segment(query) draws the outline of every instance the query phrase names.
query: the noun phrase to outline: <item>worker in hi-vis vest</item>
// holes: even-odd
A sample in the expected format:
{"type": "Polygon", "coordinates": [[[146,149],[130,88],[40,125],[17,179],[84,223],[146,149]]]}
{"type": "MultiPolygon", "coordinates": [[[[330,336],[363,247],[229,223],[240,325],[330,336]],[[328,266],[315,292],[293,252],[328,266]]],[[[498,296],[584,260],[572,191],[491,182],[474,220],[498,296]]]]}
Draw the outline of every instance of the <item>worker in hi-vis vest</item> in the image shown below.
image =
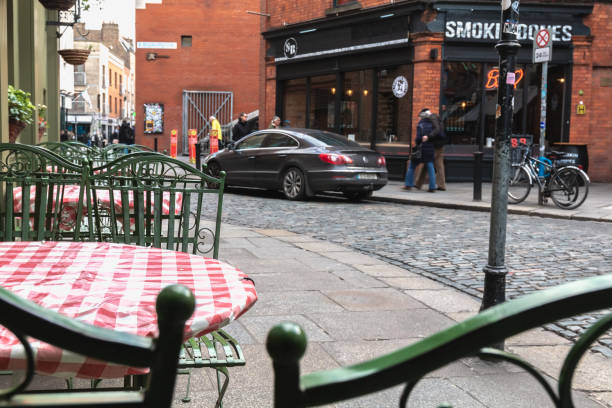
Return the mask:
{"type": "Polygon", "coordinates": [[[214,152],[218,151],[222,144],[222,133],[221,126],[218,120],[214,116],[210,116],[211,129],[209,137],[210,153],[214,153],[214,152]]]}

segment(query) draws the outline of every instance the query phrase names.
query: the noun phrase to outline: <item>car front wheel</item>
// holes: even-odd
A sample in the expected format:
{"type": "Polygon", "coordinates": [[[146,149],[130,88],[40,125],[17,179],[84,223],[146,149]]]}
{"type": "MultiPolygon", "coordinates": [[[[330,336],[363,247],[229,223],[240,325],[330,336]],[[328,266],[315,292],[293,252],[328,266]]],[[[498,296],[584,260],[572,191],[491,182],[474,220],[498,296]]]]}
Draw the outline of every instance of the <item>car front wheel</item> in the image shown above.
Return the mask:
{"type": "Polygon", "coordinates": [[[287,170],[284,174],[281,187],[284,194],[287,199],[292,200],[299,200],[303,198],[305,193],[305,187],[306,180],[302,171],[296,167],[292,167],[287,170]]]}

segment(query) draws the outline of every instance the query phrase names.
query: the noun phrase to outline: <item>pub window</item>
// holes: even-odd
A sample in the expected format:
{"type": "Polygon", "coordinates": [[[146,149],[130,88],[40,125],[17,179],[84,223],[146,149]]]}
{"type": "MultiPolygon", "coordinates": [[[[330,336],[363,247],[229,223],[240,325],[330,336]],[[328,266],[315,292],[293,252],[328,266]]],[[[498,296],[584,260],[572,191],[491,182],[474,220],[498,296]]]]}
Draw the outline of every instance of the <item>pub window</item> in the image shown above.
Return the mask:
{"type": "MultiPolygon", "coordinates": [[[[442,80],[442,91],[440,108],[441,118],[444,122],[445,130],[451,144],[478,144],[480,112],[480,82],[482,77],[481,72],[483,67],[481,63],[463,62],[449,62],[445,64],[442,80]]],[[[485,112],[487,116],[487,125],[485,129],[485,137],[494,137],[494,120],[492,130],[489,121],[489,116],[495,115],[496,97],[495,87],[485,92],[485,112]]],[[[422,107],[417,107],[419,111],[422,107]]]]}
{"type": "Polygon", "coordinates": [[[289,80],[285,82],[283,99],[284,103],[284,107],[283,109],[284,115],[283,119],[288,121],[289,126],[301,128],[306,127],[306,123],[305,119],[306,113],[306,78],[301,78],[299,79],[289,80]]]}
{"type": "Polygon", "coordinates": [[[109,87],[112,87],[112,71],[109,66],[109,87]]]}
{"type": "Polygon", "coordinates": [[[369,143],[371,135],[372,102],[373,98],[372,91],[374,70],[363,70],[344,73],[344,79],[343,94],[340,112],[341,118],[340,125],[342,134],[355,141],[363,143],[369,143]]]}
{"type": "Polygon", "coordinates": [[[181,47],[192,47],[192,36],[188,36],[184,35],[185,36],[181,36],[181,47]]]}
{"type": "Polygon", "coordinates": [[[339,90],[336,89],[336,75],[315,76],[311,78],[310,94],[309,125],[313,129],[325,130],[334,132],[335,118],[334,107],[335,95],[339,90]]]}
{"type": "Polygon", "coordinates": [[[117,73],[116,71],[114,74],[114,80],[115,88],[119,87],[118,86],[117,73]]]}
{"type": "MultiPolygon", "coordinates": [[[[412,77],[412,65],[402,65],[397,67],[390,67],[382,69],[378,71],[378,102],[377,106],[376,119],[377,126],[376,131],[376,144],[392,143],[403,144],[410,144],[412,119],[410,113],[412,110],[412,100],[410,96],[412,91],[413,84],[408,82],[412,77]],[[405,92],[402,96],[396,96],[393,91],[394,81],[396,84],[403,83],[402,87],[405,92]]],[[[422,107],[416,107],[420,110],[422,107]]]]}

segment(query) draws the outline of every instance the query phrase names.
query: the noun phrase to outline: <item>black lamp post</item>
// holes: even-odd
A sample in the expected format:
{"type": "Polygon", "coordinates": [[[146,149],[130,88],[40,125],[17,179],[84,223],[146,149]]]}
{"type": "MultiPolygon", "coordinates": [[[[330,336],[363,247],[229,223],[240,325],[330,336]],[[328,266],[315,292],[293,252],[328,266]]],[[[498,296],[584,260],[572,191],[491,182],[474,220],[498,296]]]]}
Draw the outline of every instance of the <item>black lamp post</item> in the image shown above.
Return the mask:
{"type": "MultiPolygon", "coordinates": [[[[520,46],[517,40],[517,33],[519,14],[519,0],[502,0],[501,24],[500,29],[501,37],[496,46],[499,56],[499,65],[500,69],[496,115],[495,144],[494,158],[489,243],[488,262],[484,270],[485,276],[483,297],[481,310],[485,309],[505,301],[505,282],[507,271],[505,264],[505,249],[506,237],[508,180],[510,175],[510,140],[512,128],[516,54],[520,46]]],[[[503,343],[496,346],[503,348],[503,343]]]]}

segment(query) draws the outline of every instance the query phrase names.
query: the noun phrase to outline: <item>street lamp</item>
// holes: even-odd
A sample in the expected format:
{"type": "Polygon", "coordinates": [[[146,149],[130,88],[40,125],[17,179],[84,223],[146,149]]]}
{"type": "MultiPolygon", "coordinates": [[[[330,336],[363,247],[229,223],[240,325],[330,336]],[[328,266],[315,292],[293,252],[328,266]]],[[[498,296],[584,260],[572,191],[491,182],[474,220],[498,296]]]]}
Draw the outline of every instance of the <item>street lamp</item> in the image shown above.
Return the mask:
{"type": "MultiPolygon", "coordinates": [[[[510,140],[512,128],[514,94],[516,55],[520,46],[517,40],[517,36],[519,13],[519,0],[501,0],[502,9],[500,27],[501,37],[496,46],[499,57],[499,65],[500,69],[496,113],[495,144],[494,158],[489,243],[488,262],[483,271],[485,275],[484,286],[484,291],[481,310],[485,309],[505,301],[505,282],[507,271],[505,264],[505,254],[507,211],[507,196],[510,171],[510,140]]],[[[503,349],[503,342],[495,346],[503,349]]]]}

